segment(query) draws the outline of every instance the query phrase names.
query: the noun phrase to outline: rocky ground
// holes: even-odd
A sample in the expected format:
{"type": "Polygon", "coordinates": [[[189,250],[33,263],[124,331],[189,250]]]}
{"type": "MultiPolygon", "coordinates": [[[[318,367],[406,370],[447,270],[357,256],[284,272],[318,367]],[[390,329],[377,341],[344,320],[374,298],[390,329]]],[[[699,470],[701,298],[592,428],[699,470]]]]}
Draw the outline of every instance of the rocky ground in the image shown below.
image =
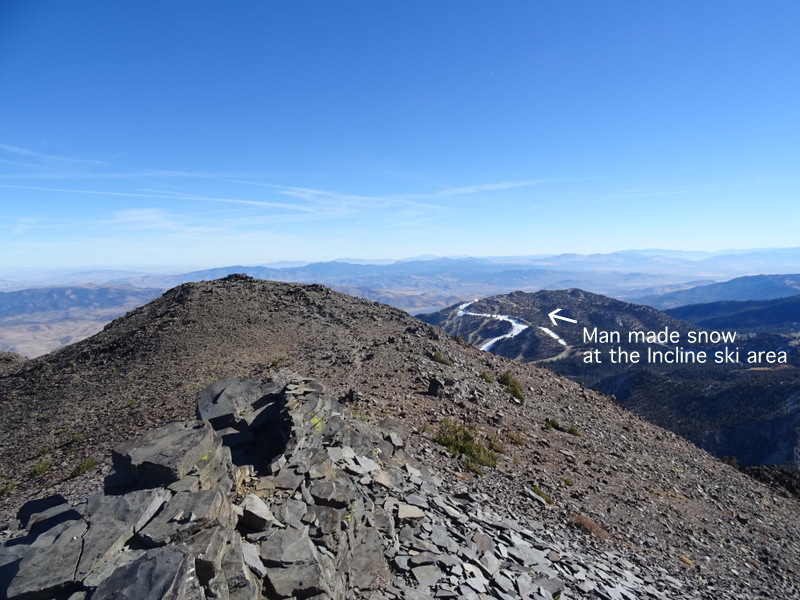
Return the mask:
{"type": "MultiPolygon", "coordinates": [[[[11,518],[25,500],[57,492],[78,503],[96,489],[109,468],[110,448],[153,427],[194,417],[196,393],[220,378],[235,376],[264,380],[287,369],[321,379],[332,399],[342,399],[350,417],[373,427],[388,417],[407,428],[407,459],[430,469],[446,502],[464,515],[492,514],[488,519],[512,519],[564,560],[562,566],[592,564],[599,585],[590,592],[571,584],[571,597],[635,597],[728,598],[797,597],[800,592],[800,532],[797,501],[744,475],[670,433],[637,419],[606,398],[544,369],[518,363],[467,347],[400,311],[314,286],[290,285],[233,277],[218,281],[183,285],[111,324],[94,337],[44,357],[13,366],[0,380],[0,457],[3,521],[11,518]],[[476,429],[478,443],[496,449],[497,467],[483,467],[479,476],[434,440],[444,420],[476,429]],[[517,399],[497,379],[510,369],[525,398],[517,399]],[[84,458],[95,458],[99,466],[79,476],[70,477],[84,458]],[[612,591],[625,580],[627,570],[638,587],[612,591]]],[[[389,562],[392,576],[418,587],[414,561],[389,562]]],[[[509,549],[499,530],[486,525],[496,559],[504,559],[498,543],[509,549]]],[[[394,597],[415,597],[392,583],[388,586],[402,591],[394,597]]],[[[534,538],[521,538],[535,549],[534,538]]]]}

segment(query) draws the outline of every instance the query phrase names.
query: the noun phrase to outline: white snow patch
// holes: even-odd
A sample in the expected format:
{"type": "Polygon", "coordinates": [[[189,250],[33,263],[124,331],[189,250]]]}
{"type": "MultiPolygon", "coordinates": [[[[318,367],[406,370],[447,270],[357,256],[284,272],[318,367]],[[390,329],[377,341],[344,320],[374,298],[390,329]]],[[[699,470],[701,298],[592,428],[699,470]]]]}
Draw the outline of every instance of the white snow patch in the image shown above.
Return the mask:
{"type": "Polygon", "coordinates": [[[551,330],[545,327],[541,327],[539,328],[551,337],[557,340],[560,344],[564,346],[568,346],[568,344],[554,332],[551,330]]]}
{"type": "Polygon", "coordinates": [[[461,317],[465,315],[475,316],[506,321],[512,324],[512,330],[507,334],[493,338],[485,342],[479,349],[485,351],[489,351],[492,346],[500,340],[513,338],[529,327],[529,325],[523,323],[507,315],[468,312],[466,309],[472,304],[477,301],[477,299],[470,302],[463,304],[458,307],[457,316],[461,317]]]}

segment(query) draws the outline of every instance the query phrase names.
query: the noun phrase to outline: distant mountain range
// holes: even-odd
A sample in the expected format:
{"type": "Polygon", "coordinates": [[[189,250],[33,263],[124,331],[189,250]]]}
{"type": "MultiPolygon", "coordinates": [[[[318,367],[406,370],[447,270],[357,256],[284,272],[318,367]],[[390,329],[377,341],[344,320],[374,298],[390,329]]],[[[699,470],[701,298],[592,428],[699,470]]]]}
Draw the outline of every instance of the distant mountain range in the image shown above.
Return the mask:
{"type": "Polygon", "coordinates": [[[163,291],[155,288],[143,289],[127,285],[72,285],[74,286],[31,289],[9,292],[0,292],[0,318],[48,311],[97,310],[112,308],[128,305],[132,308],[145,303],[160,295],[163,291]]]}
{"type": "Polygon", "coordinates": [[[614,252],[609,254],[471,258],[435,258],[423,257],[393,262],[350,259],[320,263],[282,263],[265,266],[231,266],[173,274],[136,273],[123,271],[89,271],[43,275],[12,273],[16,280],[0,281],[0,289],[11,290],[0,298],[0,349],[12,350],[34,357],[95,333],[103,323],[143,303],[167,289],[183,283],[211,280],[233,274],[244,274],[261,279],[299,283],[321,283],[342,292],[395,306],[413,314],[434,311],[467,300],[518,291],[579,288],[614,298],[664,308],[689,303],[729,300],[754,300],[797,294],[799,275],[751,275],[755,269],[800,273],[800,248],[713,253],[654,250],[614,252]],[[718,280],[748,274],[719,284],[718,280]]]}
{"type": "Polygon", "coordinates": [[[31,357],[42,355],[70,343],[81,340],[98,332],[110,321],[143,304],[161,295],[161,289],[141,289],[130,286],[96,285],[72,285],[74,286],[30,289],[10,292],[0,292],[0,350],[11,351],[31,357]]]}
{"type": "Polygon", "coordinates": [[[699,285],[691,288],[638,298],[637,301],[661,309],[668,309],[686,305],[722,301],[765,300],[790,296],[800,294],[800,274],[757,275],[739,277],[725,282],[699,285]]]}
{"type": "Polygon", "coordinates": [[[518,290],[559,289],[578,287],[614,297],[629,299],[760,273],[800,273],[800,248],[741,250],[715,253],[662,250],[635,250],[589,255],[574,254],[521,256],[439,258],[426,256],[392,262],[351,259],[301,264],[291,263],[274,263],[266,266],[250,265],[229,266],[189,272],[153,273],[114,271],[85,271],[77,273],[26,273],[19,270],[0,272],[0,288],[5,290],[72,285],[78,283],[119,284],[166,289],[185,282],[204,280],[233,273],[244,273],[258,278],[292,282],[316,282],[372,290],[399,289],[460,294],[464,297],[486,296],[518,290]]]}
{"type": "Polygon", "coordinates": [[[800,294],[770,300],[724,301],[689,305],[663,311],[668,315],[710,329],[733,329],[744,332],[749,331],[781,333],[800,331],[800,294]]]}

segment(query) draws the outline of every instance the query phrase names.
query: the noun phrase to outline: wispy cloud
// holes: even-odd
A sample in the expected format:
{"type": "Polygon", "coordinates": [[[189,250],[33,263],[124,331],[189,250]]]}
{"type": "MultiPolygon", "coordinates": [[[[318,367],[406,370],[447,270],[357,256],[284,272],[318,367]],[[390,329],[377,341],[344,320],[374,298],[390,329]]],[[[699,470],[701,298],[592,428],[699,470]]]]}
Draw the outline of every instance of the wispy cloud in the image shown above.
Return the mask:
{"type": "Polygon", "coordinates": [[[176,236],[185,237],[210,233],[222,229],[218,227],[189,226],[180,219],[161,209],[151,208],[142,208],[119,211],[115,212],[112,220],[106,224],[120,225],[126,228],[131,228],[161,231],[176,236]]]}
{"type": "Polygon", "coordinates": [[[17,220],[14,226],[11,231],[12,235],[21,235],[30,230],[33,225],[39,220],[31,217],[22,217],[17,220]]]}
{"type": "Polygon", "coordinates": [[[168,192],[156,190],[146,190],[142,192],[125,192],[109,190],[95,190],[72,188],[63,188],[39,186],[0,184],[0,188],[73,194],[139,198],[196,201],[238,204],[261,207],[278,208],[306,211],[311,209],[293,204],[232,198],[207,196],[178,192],[168,192]]]}
{"type": "Polygon", "coordinates": [[[669,196],[682,195],[712,191],[709,189],[679,189],[681,190],[641,191],[634,191],[618,193],[605,196],[603,198],[631,198],[646,197],[669,196]]]}
{"type": "Polygon", "coordinates": [[[44,161],[67,163],[71,163],[99,165],[104,164],[103,161],[94,160],[43,153],[19,146],[7,144],[0,144],[0,151],[19,156],[37,159],[44,161]]]}
{"type": "Polygon", "coordinates": [[[555,182],[560,180],[548,179],[536,179],[538,180],[516,181],[511,181],[491,183],[480,184],[469,186],[441,190],[430,195],[430,197],[441,196],[463,195],[505,190],[529,187],[555,182]]]}

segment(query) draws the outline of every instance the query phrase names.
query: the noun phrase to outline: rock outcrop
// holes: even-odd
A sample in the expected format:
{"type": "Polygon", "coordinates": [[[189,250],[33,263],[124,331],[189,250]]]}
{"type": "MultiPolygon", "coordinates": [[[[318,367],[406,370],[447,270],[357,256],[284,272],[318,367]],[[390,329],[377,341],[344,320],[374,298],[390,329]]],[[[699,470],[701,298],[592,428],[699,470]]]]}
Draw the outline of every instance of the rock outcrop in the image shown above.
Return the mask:
{"type": "Polygon", "coordinates": [[[481,493],[450,490],[436,470],[417,461],[405,450],[409,441],[406,426],[387,418],[377,428],[349,415],[338,402],[327,395],[321,382],[309,379],[261,382],[233,377],[213,384],[198,395],[197,421],[168,423],[115,447],[112,470],[103,489],[75,507],[58,495],[30,502],[19,511],[17,529],[8,531],[0,549],[0,597],[10,600],[53,599],[199,600],[205,598],[245,600],[294,598],[387,600],[396,598],[547,599],[597,593],[602,597],[669,598],[670,583],[635,574],[635,566],[606,550],[605,561],[569,549],[540,522],[499,516],[481,502],[481,493]]]}

